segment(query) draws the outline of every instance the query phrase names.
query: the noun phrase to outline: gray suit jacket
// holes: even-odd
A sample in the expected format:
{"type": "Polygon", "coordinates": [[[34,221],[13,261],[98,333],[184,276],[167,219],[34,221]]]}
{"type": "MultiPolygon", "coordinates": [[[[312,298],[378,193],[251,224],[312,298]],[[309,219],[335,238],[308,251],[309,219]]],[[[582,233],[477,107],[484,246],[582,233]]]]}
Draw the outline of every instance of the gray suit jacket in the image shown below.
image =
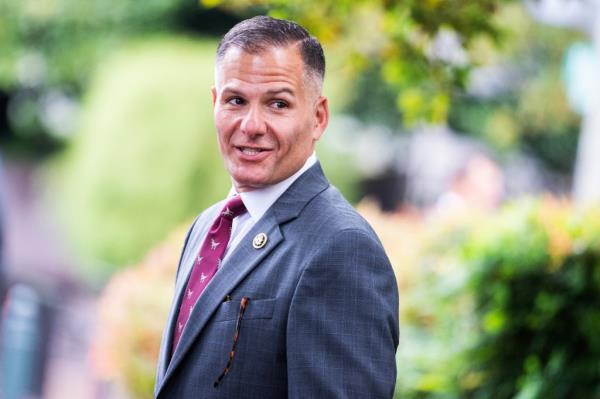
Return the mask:
{"type": "Polygon", "coordinates": [[[254,226],[228,257],[198,300],[175,353],[169,358],[173,329],[183,290],[203,238],[223,204],[216,204],[198,217],[187,236],[178,269],[175,297],[162,340],[154,397],[183,399],[200,398],[389,398],[393,396],[396,377],[395,352],[399,341],[397,284],[392,268],[375,233],[333,186],[329,185],[318,163],[297,179],[254,226]],[[242,320],[235,355],[229,372],[216,388],[214,382],[226,366],[233,341],[242,297],[250,298],[242,320]],[[266,233],[269,239],[263,248],[255,250],[251,241],[259,233],[266,233]]]}

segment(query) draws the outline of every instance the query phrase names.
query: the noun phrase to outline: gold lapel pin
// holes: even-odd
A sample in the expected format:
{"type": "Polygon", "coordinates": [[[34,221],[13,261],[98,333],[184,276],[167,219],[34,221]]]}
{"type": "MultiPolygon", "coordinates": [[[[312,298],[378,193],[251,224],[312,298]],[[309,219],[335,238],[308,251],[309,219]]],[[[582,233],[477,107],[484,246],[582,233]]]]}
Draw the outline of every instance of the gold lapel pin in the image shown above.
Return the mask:
{"type": "Polygon", "coordinates": [[[253,246],[255,249],[259,249],[263,248],[266,244],[268,240],[268,236],[264,233],[259,233],[254,237],[253,242],[253,246]]]}

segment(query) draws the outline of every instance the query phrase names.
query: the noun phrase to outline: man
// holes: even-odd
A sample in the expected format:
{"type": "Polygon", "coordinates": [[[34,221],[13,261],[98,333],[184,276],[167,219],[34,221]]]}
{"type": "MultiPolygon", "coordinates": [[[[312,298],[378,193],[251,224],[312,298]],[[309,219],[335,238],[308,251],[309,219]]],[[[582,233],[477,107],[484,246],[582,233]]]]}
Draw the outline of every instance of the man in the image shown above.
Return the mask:
{"type": "Polygon", "coordinates": [[[178,268],[175,298],[163,337],[154,396],[164,398],[392,398],[396,376],[395,353],[398,343],[398,301],[396,279],[376,234],[327,181],[314,154],[315,142],[321,137],[329,119],[327,100],[321,94],[325,65],[322,46],[301,27],[291,22],[262,16],[243,21],[229,31],[218,46],[213,97],[215,123],[222,158],[234,184],[230,198],[204,211],[195,221],[185,241],[178,268]]]}

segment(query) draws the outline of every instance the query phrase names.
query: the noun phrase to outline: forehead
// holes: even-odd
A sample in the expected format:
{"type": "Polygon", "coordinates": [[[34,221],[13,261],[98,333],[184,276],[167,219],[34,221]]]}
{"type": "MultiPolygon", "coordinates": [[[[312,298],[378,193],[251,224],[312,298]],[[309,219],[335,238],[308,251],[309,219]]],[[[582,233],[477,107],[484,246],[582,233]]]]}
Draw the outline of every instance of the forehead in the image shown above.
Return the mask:
{"type": "Polygon", "coordinates": [[[261,84],[267,85],[274,84],[290,85],[298,88],[302,87],[304,76],[304,64],[297,46],[292,45],[287,47],[269,47],[258,53],[253,54],[236,47],[230,48],[216,65],[216,84],[221,90],[225,86],[242,86],[246,84],[254,85],[261,84]]]}

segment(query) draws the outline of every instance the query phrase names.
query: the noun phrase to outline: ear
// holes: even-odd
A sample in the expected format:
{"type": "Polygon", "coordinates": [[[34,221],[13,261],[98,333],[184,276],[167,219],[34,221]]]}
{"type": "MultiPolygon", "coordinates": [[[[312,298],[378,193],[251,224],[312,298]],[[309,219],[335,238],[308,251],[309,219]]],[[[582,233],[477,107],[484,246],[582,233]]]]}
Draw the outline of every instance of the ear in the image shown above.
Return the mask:
{"type": "Polygon", "coordinates": [[[213,106],[213,111],[216,103],[217,97],[216,87],[214,86],[211,87],[212,102],[213,106]]]}
{"type": "Polygon", "coordinates": [[[314,116],[313,137],[314,141],[319,140],[326,128],[328,124],[329,117],[328,102],[327,98],[323,96],[319,96],[315,105],[314,116]]]}

